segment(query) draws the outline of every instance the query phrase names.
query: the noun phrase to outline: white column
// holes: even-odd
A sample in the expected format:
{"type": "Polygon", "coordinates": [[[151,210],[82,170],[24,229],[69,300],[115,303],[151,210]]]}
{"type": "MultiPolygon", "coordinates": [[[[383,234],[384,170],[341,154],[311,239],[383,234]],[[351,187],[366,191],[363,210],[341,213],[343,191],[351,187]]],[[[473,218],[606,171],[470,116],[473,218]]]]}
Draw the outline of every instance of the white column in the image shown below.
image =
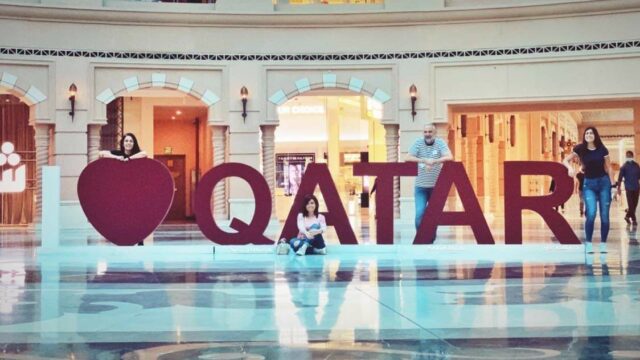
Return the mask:
{"type": "MultiPolygon", "coordinates": [[[[211,125],[212,133],[213,163],[214,167],[223,163],[226,162],[227,142],[227,127],[223,126],[211,125]]],[[[219,219],[228,219],[227,202],[227,192],[226,181],[220,181],[214,189],[213,201],[214,213],[214,218],[219,219]]]]}
{"type": "Polygon", "coordinates": [[[263,175],[269,187],[271,194],[272,205],[271,216],[272,219],[276,218],[275,188],[276,188],[275,168],[276,164],[275,157],[275,133],[276,125],[261,125],[262,135],[262,161],[263,175]]]}
{"type": "Polygon", "coordinates": [[[34,124],[35,134],[36,160],[35,180],[36,178],[35,201],[35,210],[33,222],[34,224],[41,223],[42,217],[42,167],[49,165],[50,135],[50,131],[51,125],[47,124],[34,124]]]}
{"type": "MultiPolygon", "coordinates": [[[[399,126],[394,124],[384,124],[385,132],[386,156],[388,162],[398,162],[399,158],[399,126]]],[[[398,177],[394,177],[393,184],[393,198],[394,218],[396,219],[400,218],[400,183],[398,177]]]]}
{"type": "Polygon", "coordinates": [[[44,195],[42,199],[42,218],[41,216],[42,225],[41,248],[55,248],[59,246],[60,214],[60,166],[43,166],[41,169],[41,188],[44,195]]]}
{"type": "Polygon", "coordinates": [[[101,137],[100,132],[102,124],[89,124],[88,127],[88,161],[89,163],[98,159],[98,154],[100,150],[101,137]]]}
{"type": "Polygon", "coordinates": [[[330,172],[334,179],[338,179],[338,184],[336,184],[339,190],[342,189],[341,179],[338,175],[340,171],[340,120],[342,115],[341,112],[337,97],[327,97],[326,112],[326,122],[328,139],[327,144],[328,165],[330,172]]]}

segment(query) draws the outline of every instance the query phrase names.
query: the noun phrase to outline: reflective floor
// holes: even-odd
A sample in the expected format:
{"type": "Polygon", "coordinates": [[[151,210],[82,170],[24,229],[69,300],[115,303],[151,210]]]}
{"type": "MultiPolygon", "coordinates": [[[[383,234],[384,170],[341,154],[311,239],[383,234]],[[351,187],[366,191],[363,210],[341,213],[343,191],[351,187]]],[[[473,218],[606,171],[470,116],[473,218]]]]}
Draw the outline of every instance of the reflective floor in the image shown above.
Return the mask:
{"type": "MultiPolygon", "coordinates": [[[[64,231],[61,248],[46,252],[39,248],[40,234],[32,229],[0,229],[0,359],[519,359],[640,359],[640,254],[635,227],[626,226],[618,204],[612,210],[613,221],[607,252],[585,255],[580,246],[561,247],[536,216],[525,219],[525,246],[475,246],[471,231],[443,228],[433,246],[410,246],[410,226],[397,226],[399,245],[381,247],[366,244],[355,248],[337,245],[335,237],[330,236],[327,256],[276,256],[266,247],[216,248],[204,238],[195,225],[163,225],[145,247],[115,248],[93,231],[64,231]]],[[[362,244],[376,243],[366,220],[355,229],[362,244]]],[[[565,215],[582,239],[582,219],[570,206],[565,215]]],[[[496,219],[490,226],[499,243],[502,227],[496,219]]]]}

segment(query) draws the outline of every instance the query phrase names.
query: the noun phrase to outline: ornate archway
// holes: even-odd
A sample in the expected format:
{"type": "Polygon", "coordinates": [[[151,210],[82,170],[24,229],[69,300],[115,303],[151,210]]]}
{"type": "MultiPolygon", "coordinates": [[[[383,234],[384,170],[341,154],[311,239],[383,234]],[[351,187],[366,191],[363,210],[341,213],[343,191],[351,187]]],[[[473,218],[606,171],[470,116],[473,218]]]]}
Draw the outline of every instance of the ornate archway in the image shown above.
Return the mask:
{"type": "MultiPolygon", "coordinates": [[[[47,97],[39,88],[31,84],[20,84],[18,76],[3,70],[0,80],[0,94],[4,93],[6,95],[0,95],[2,112],[1,116],[2,124],[2,143],[8,142],[13,145],[3,150],[4,159],[11,154],[4,154],[5,150],[17,155],[18,163],[13,165],[5,161],[1,165],[20,168],[24,166],[24,190],[18,193],[2,193],[2,213],[0,224],[11,225],[39,223],[41,219],[42,205],[41,168],[49,164],[51,124],[41,124],[36,122],[35,115],[45,110],[41,108],[47,97]]],[[[3,171],[10,170],[3,167],[3,171]]],[[[14,180],[18,180],[17,176],[14,180]]]]}
{"type": "MultiPolygon", "coordinates": [[[[101,89],[96,97],[96,115],[97,119],[106,118],[108,104],[120,97],[127,96],[135,96],[136,91],[150,89],[160,89],[183,93],[196,100],[207,107],[209,114],[208,125],[211,130],[211,143],[213,151],[213,167],[226,161],[227,145],[227,126],[223,123],[218,125],[211,122],[214,105],[221,100],[217,93],[207,87],[197,87],[198,83],[187,76],[176,75],[176,71],[166,72],[152,72],[146,71],[133,76],[124,77],[118,83],[120,87],[112,86],[101,89]]],[[[101,121],[97,123],[89,124],[88,135],[88,146],[89,162],[97,159],[101,141],[101,129],[107,121],[101,121]]],[[[227,208],[227,191],[225,183],[220,183],[215,189],[213,199],[215,215],[221,218],[226,218],[228,213],[227,208]]]]}

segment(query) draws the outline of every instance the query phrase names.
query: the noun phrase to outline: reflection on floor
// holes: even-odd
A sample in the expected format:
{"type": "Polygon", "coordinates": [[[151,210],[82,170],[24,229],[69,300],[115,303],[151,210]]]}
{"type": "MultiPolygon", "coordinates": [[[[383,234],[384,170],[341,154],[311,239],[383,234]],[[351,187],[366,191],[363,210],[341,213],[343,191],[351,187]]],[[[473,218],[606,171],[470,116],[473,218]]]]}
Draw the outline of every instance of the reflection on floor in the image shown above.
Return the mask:
{"type": "MultiPolygon", "coordinates": [[[[40,235],[31,229],[4,229],[0,231],[0,358],[5,359],[364,359],[569,359],[640,358],[640,255],[636,227],[628,227],[622,219],[622,210],[613,206],[609,252],[559,258],[533,250],[534,246],[556,241],[535,215],[526,219],[525,242],[519,257],[499,256],[492,246],[468,247],[477,253],[462,257],[418,247],[410,254],[399,256],[397,252],[341,251],[340,245],[333,245],[327,256],[277,256],[272,254],[219,252],[199,256],[153,253],[154,249],[182,244],[196,248],[211,244],[194,225],[165,225],[156,232],[151,246],[129,248],[129,255],[121,258],[79,252],[73,256],[45,256],[37,250],[40,235]]],[[[65,231],[62,235],[63,246],[86,244],[106,251],[113,248],[93,231],[65,231]]],[[[470,231],[445,229],[440,230],[436,244],[474,244],[470,231]]],[[[582,239],[582,221],[575,210],[570,208],[565,215],[582,239]]],[[[356,232],[362,243],[376,242],[363,224],[356,232]]],[[[500,221],[493,219],[490,224],[496,238],[502,237],[500,221]]],[[[398,225],[397,234],[411,233],[411,226],[398,225]]]]}

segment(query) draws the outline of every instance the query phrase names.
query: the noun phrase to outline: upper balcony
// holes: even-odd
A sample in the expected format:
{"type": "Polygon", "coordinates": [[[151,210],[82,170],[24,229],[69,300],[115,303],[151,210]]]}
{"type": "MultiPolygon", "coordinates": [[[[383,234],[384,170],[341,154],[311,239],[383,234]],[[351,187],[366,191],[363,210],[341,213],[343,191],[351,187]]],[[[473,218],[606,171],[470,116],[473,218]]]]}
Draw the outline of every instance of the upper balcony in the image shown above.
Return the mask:
{"type": "Polygon", "coordinates": [[[581,15],[636,11],[640,10],[640,0],[0,0],[0,11],[4,18],[21,18],[31,20],[54,20],[75,22],[165,24],[192,26],[304,27],[404,25],[451,22],[504,20],[526,18],[556,17],[566,15],[581,15]]]}

